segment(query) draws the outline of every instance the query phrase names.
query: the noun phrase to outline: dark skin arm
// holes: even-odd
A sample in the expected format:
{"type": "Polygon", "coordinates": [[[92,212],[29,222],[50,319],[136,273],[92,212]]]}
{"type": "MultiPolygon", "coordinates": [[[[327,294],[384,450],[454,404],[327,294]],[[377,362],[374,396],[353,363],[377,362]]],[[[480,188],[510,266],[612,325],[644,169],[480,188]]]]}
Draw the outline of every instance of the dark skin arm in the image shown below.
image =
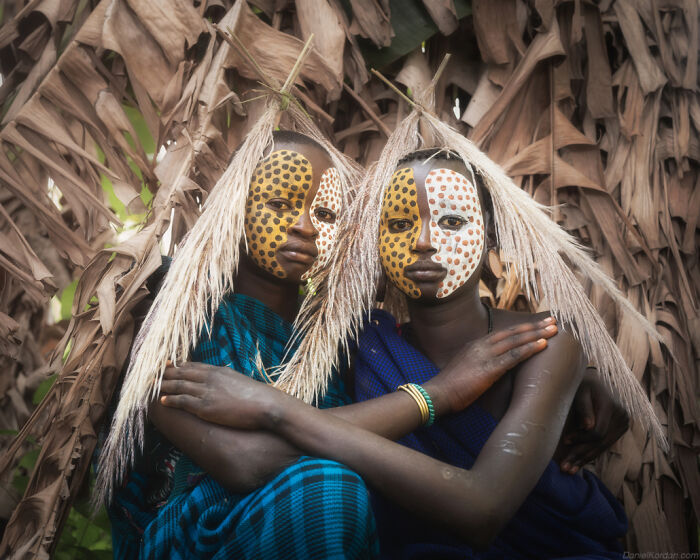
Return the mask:
{"type": "Polygon", "coordinates": [[[163,403],[190,411],[205,419],[245,429],[266,429],[288,440],[307,453],[325,457],[344,463],[362,475],[368,483],[385,493],[389,499],[449,530],[473,546],[486,547],[520,506],[536,483],[554,452],[570,406],[583,372],[583,362],[578,344],[569,335],[563,334],[551,340],[547,350],[526,361],[517,373],[511,405],[484,447],[472,469],[466,470],[443,463],[320,411],[269,387],[232,373],[229,386],[235,387],[236,406],[225,411],[216,404],[217,394],[206,392],[206,383],[192,380],[183,392],[164,396],[163,403]]]}
{"type": "Polygon", "coordinates": [[[575,474],[586,464],[592,461],[617,441],[629,429],[629,416],[616,397],[612,394],[609,386],[601,379],[594,367],[587,367],[580,386],[573,403],[566,427],[554,457],[559,463],[562,471],[575,474]]]}
{"type": "MultiPolygon", "coordinates": [[[[270,433],[237,430],[203,421],[185,412],[166,407],[155,402],[150,407],[149,416],[154,425],[177,447],[190,457],[224,487],[234,492],[246,492],[258,487],[301,455],[298,449],[283,438],[270,433]]],[[[424,385],[431,395],[438,415],[465,408],[490,387],[495,380],[518,363],[544,348],[544,340],[558,331],[551,321],[538,321],[499,331],[469,344],[432,380],[424,385]]],[[[388,439],[396,439],[420,427],[420,420],[416,404],[410,396],[403,392],[394,392],[372,400],[323,411],[324,416],[334,416],[388,439]]],[[[237,395],[231,394],[230,377],[232,370],[202,364],[188,363],[176,368],[168,368],[163,385],[163,392],[186,391],[187,376],[207,376],[207,383],[211,393],[216,395],[222,414],[232,407],[237,395]]]]}
{"type": "Polygon", "coordinates": [[[236,493],[247,493],[262,485],[278,472],[295,461],[302,453],[295,447],[282,438],[270,432],[238,430],[207,422],[183,410],[172,409],[154,401],[149,408],[149,418],[162,434],[174,445],[192,459],[214,479],[230,491],[236,493]]]}

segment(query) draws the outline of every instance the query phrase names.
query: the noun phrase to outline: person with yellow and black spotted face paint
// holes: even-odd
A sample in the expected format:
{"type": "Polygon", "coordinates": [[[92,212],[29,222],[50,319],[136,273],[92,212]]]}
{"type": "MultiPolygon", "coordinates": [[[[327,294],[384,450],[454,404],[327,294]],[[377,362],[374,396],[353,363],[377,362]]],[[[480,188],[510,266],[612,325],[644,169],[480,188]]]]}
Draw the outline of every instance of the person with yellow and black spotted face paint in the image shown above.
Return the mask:
{"type": "MultiPolygon", "coordinates": [[[[108,509],[112,523],[115,558],[376,558],[377,542],[367,489],[359,476],[340,463],[301,456],[290,446],[264,433],[231,430],[155,402],[150,407],[143,454],[108,509]]],[[[166,369],[164,389],[171,383],[167,377],[174,372],[189,379],[179,386],[186,387],[205,374],[210,388],[224,395],[230,387],[218,385],[214,374],[236,370],[264,383],[275,382],[274,367],[282,363],[293,333],[292,323],[299,305],[299,286],[326,261],[333,245],[337,220],[343,209],[340,174],[328,152],[312,138],[294,132],[274,132],[272,145],[253,171],[245,204],[244,233],[233,292],[226,294],[191,355],[191,361],[166,369]]],[[[337,375],[318,404],[320,408],[338,407],[350,402],[337,375]]]]}
{"type": "Polygon", "coordinates": [[[254,172],[246,205],[245,232],[249,250],[248,255],[259,268],[279,278],[285,278],[297,281],[305,280],[327,261],[333,244],[337,218],[343,204],[338,171],[319,147],[308,145],[304,150],[306,155],[297,151],[300,147],[283,142],[279,137],[270,155],[260,162],[254,172]]]}

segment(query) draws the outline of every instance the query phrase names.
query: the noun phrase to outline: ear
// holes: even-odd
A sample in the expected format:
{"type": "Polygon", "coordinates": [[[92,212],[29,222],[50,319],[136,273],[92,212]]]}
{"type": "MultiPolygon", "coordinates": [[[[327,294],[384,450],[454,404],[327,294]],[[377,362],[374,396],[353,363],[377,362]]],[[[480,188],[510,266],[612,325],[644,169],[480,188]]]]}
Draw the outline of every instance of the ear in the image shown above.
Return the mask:
{"type": "Polygon", "coordinates": [[[486,252],[497,247],[497,240],[492,199],[488,190],[484,185],[479,175],[476,175],[476,182],[482,211],[482,215],[484,220],[485,240],[486,252]]]}
{"type": "Polygon", "coordinates": [[[377,286],[376,297],[376,301],[380,302],[384,301],[386,295],[387,283],[387,277],[384,271],[383,266],[382,268],[381,275],[378,281],[377,286]]]}
{"type": "Polygon", "coordinates": [[[492,207],[488,204],[483,210],[483,215],[485,227],[485,242],[486,250],[488,251],[496,248],[497,244],[497,237],[492,207]]]}

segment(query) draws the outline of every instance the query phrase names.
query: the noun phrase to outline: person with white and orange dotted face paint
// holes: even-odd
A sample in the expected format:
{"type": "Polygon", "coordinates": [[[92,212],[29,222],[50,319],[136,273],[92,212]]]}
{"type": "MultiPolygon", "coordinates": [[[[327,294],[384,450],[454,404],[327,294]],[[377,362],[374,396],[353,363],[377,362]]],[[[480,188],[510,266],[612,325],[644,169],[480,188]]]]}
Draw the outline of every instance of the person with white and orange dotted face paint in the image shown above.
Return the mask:
{"type": "Polygon", "coordinates": [[[384,195],[380,227],[379,247],[382,264],[389,280],[410,298],[427,300],[447,298],[474,278],[478,279],[485,242],[484,218],[474,176],[464,165],[454,160],[441,159],[408,167],[398,166],[384,195]]]}

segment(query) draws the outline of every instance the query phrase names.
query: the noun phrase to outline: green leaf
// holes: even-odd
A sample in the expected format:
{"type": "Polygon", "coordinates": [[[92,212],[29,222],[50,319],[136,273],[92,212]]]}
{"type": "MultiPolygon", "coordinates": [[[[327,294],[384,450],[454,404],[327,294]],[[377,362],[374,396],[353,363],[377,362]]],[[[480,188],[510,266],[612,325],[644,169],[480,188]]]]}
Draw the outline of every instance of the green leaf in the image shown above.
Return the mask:
{"type": "MultiPolygon", "coordinates": [[[[404,56],[420,47],[422,43],[438,32],[438,28],[428,13],[421,0],[390,0],[391,22],[395,35],[388,47],[378,49],[371,41],[363,39],[359,40],[362,52],[368,66],[380,70],[404,56]]],[[[454,0],[458,20],[471,14],[471,0],[454,0]]],[[[349,6],[348,2],[343,3],[349,6]]]]}
{"type": "Polygon", "coordinates": [[[59,297],[60,305],[60,320],[69,320],[71,317],[72,305],[78,281],[77,278],[65,288],[59,297]]]}
{"type": "Polygon", "coordinates": [[[73,345],[73,338],[71,338],[66,345],[66,346],[63,353],[62,359],[62,363],[65,363],[69,355],[73,345]]]}
{"type": "Polygon", "coordinates": [[[46,395],[52,386],[56,379],[56,375],[54,374],[43,380],[39,385],[34,393],[32,397],[32,401],[34,405],[38,405],[43,399],[46,395]]]}
{"type": "Polygon", "coordinates": [[[91,519],[87,500],[78,500],[70,511],[60,538],[55,554],[56,559],[70,559],[87,560],[95,558],[111,558],[112,551],[111,528],[106,512],[103,507],[95,519],[91,519]]]}
{"type": "Polygon", "coordinates": [[[37,449],[33,449],[24,454],[18,463],[14,471],[13,476],[12,485],[16,490],[22,494],[25,492],[29,479],[29,474],[33,469],[41,449],[37,449]]]}
{"type": "MultiPolygon", "coordinates": [[[[135,108],[124,105],[123,108],[133,127],[138,137],[138,141],[143,148],[145,153],[152,156],[155,152],[155,142],[149,130],[145,120],[141,113],[135,108]]],[[[128,134],[126,139],[133,143],[135,139],[130,138],[128,134]]]]}
{"type": "Polygon", "coordinates": [[[128,213],[125,206],[118,198],[114,192],[113,185],[110,179],[103,174],[101,174],[101,183],[103,191],[106,193],[107,199],[109,206],[114,212],[122,223],[127,219],[128,213]]]}

